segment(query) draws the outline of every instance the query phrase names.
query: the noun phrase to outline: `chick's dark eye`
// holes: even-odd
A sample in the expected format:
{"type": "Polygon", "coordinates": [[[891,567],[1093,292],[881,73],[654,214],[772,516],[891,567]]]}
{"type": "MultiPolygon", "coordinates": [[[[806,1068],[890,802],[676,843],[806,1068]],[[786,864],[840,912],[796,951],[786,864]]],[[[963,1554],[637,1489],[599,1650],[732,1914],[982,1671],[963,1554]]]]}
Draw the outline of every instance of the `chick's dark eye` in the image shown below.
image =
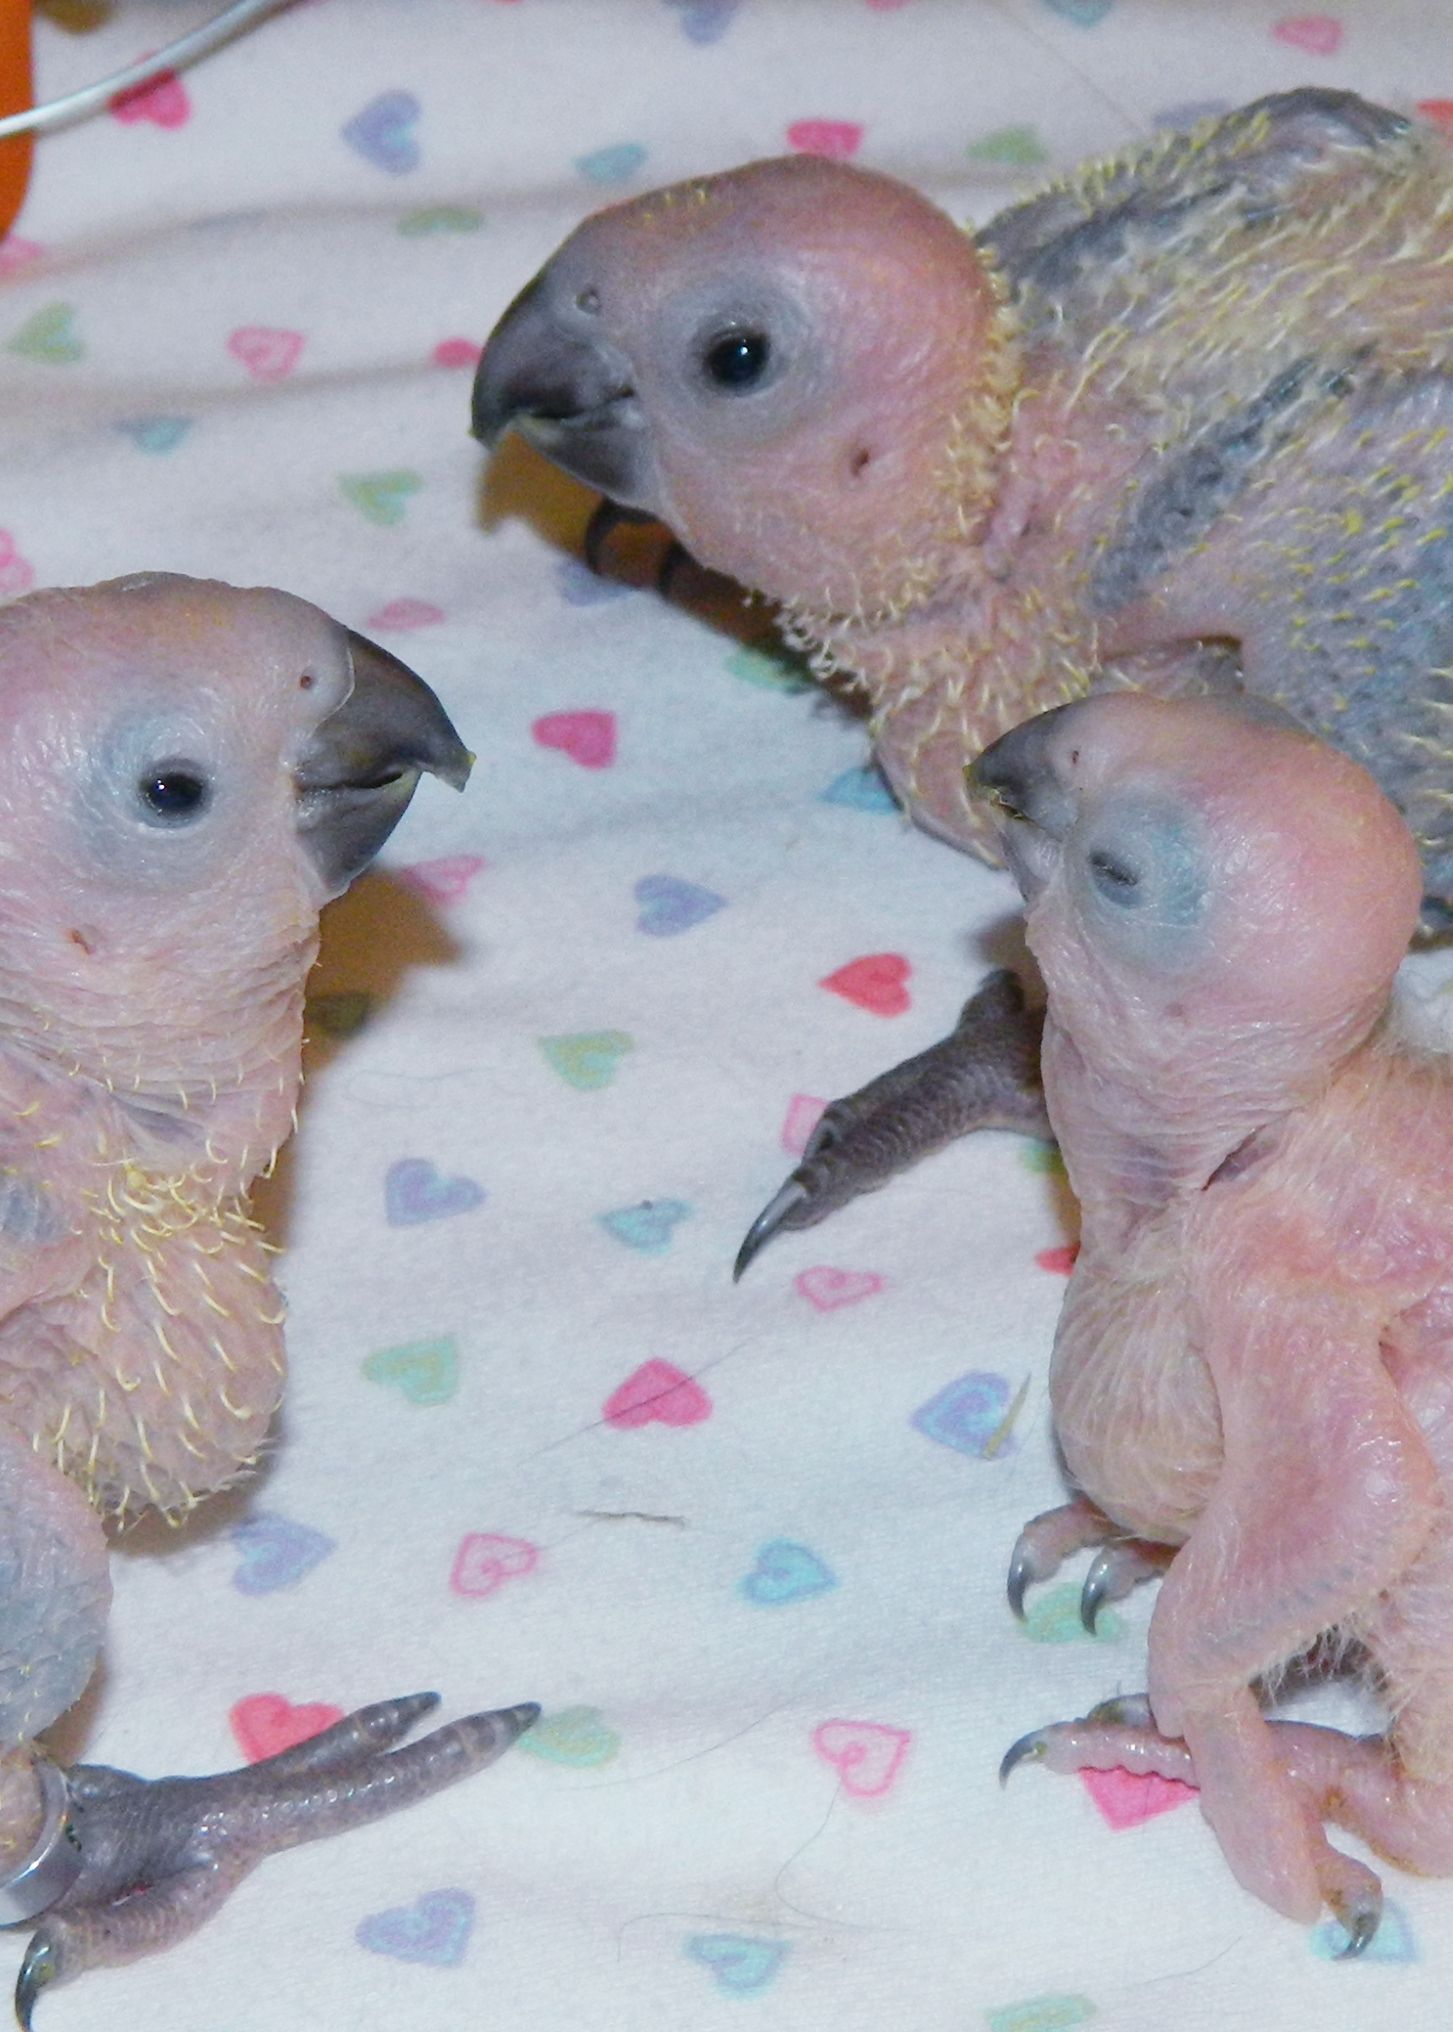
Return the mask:
{"type": "Polygon", "coordinates": [[[709,379],[719,387],[735,392],[747,391],[759,383],[768,366],[771,350],[767,334],[754,330],[738,330],[716,337],[708,343],[703,358],[704,369],[709,379]]]}
{"type": "Polygon", "coordinates": [[[206,777],[187,765],[164,764],[139,778],[138,791],[150,821],[171,825],[184,824],[200,816],[210,802],[211,786],[206,777]]]}
{"type": "Polygon", "coordinates": [[[1121,905],[1134,905],[1139,899],[1140,878],[1137,872],[1118,857],[1103,850],[1093,850],[1088,857],[1088,864],[1095,883],[1101,894],[1121,905]]]}

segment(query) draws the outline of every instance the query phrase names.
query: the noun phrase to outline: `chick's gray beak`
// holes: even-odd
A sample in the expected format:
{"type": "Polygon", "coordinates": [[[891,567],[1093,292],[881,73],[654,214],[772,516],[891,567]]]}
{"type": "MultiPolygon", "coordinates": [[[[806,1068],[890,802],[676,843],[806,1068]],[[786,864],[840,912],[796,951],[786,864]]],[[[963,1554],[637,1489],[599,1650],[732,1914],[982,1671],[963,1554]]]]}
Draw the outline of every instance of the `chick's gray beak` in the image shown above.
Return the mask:
{"type": "Polygon", "coordinates": [[[1056,844],[1065,840],[1075,820],[1075,804],[1053,767],[1052,745],[1064,727],[1064,716],[1081,710],[1078,703],[1048,711],[1010,730],[985,750],[965,772],[969,793],[986,798],[993,805],[1000,847],[1026,902],[1032,904],[1048,879],[1059,849],[1056,844]]]}
{"type": "Polygon", "coordinates": [[[462,791],[474,762],[430,688],[402,661],[351,629],[347,633],[355,683],[348,697],[313,731],[295,766],[300,834],[331,895],[340,893],[374,858],[407,808],[421,774],[430,772],[462,791]]]}
{"type": "Polygon", "coordinates": [[[1076,703],[1044,712],[1012,729],[990,745],[964,773],[970,793],[986,798],[1003,815],[1000,827],[1024,819],[1054,838],[1062,838],[1074,820],[1074,803],[1057,778],[1051,762],[1050,746],[1063,727],[1063,716],[1079,710],[1076,703]]]}
{"type": "Polygon", "coordinates": [[[580,307],[591,300],[589,289],[575,289],[551,264],[511,304],[487,340],[473,388],[472,432],[491,449],[511,426],[564,470],[624,506],[647,507],[648,477],[644,419],[635,396],[629,359],[599,331],[599,312],[580,307]]]}

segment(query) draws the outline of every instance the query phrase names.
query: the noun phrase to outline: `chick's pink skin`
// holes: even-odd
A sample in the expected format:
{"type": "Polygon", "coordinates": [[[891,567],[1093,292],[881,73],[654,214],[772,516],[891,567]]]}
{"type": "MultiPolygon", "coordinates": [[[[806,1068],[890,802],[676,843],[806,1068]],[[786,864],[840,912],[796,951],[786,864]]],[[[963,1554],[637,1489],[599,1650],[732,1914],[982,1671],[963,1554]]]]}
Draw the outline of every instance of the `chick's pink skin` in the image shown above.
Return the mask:
{"type": "MultiPolygon", "coordinates": [[[[283,1308],[244,1195],[290,1128],[299,1080],[303,994],[321,906],[369,862],[427,770],[462,788],[471,760],[435,697],[408,667],[300,600],[279,593],[149,574],[100,587],[41,594],[0,611],[0,1882],[35,1839],[43,1818],[33,1739],[86,1687],[101,1647],[109,1602],[105,1521],[151,1506],[176,1517],[254,1460],[281,1392],[283,1308]]],[[[83,1763],[67,1772],[74,1840],[19,1968],[14,2007],[25,2028],[41,1992],[93,1968],[153,1954],[197,1929],[268,1854],[372,1821],[492,1763],[539,1714],[534,1704],[475,1714],[403,1743],[439,1697],[424,1693],[371,1704],[314,1738],[238,1772],[154,1781],[83,1763]]]]}
{"type": "Polygon", "coordinates": [[[1238,1143],[1320,1089],[1328,1074],[1377,1024],[1416,920],[1420,882],[1416,853],[1397,814],[1358,766],[1298,732],[1248,718],[1211,700],[1171,702],[1128,693],[1052,720],[1047,763],[1077,811],[1079,837],[1092,836],[1091,814],[1133,784],[1137,803],[1180,811],[1194,830],[1193,848],[1214,870],[1205,920],[1182,943],[1167,935],[1160,953],[1125,951],[1109,943],[1113,914],[1092,912],[1074,857],[1031,827],[1010,829],[1009,851],[1041,859],[1056,875],[1031,895],[1026,932],[1050,992],[1044,1058],[1052,1072],[1054,1117],[1082,1206],[1105,1206],[1113,1228],[1139,1205],[1155,1211],[1179,1190],[1197,1190],[1238,1143]]]}
{"type": "Polygon", "coordinates": [[[887,621],[939,585],[965,535],[983,522],[982,478],[1005,428],[1014,364],[1000,326],[997,282],[947,217],[892,179],[857,170],[845,194],[839,166],[806,156],[765,161],[663,190],[588,218],[550,263],[553,292],[592,303],[589,337],[606,341],[628,376],[633,407],[646,419],[633,485],[611,489],[627,505],[645,505],[680,533],[696,556],[791,609],[887,621]],[[717,330],[750,329],[754,313],[772,331],[771,399],[702,403],[698,372],[700,342],[717,330]],[[902,304],[912,299],[911,334],[903,331],[902,304]]]}
{"type": "MultiPolygon", "coordinates": [[[[632,474],[604,490],[665,520],[693,556],[779,603],[788,636],[863,685],[872,703],[878,758],[915,819],[954,843],[992,853],[990,829],[962,790],[962,762],[1032,713],[1101,688],[1135,684],[1168,696],[1239,682],[1270,695],[1390,780],[1425,851],[1453,846],[1441,772],[1389,751],[1358,702],[1386,690],[1389,725],[1439,751],[1440,723],[1420,716],[1429,667],[1388,676],[1388,632],[1424,626],[1387,600],[1441,542],[1448,419],[1445,344],[1453,300],[1446,250],[1451,158],[1438,137],[1307,91],[1085,167],[972,238],[915,192],[853,165],[784,157],[653,193],[590,218],[541,271],[550,301],[579,342],[605,341],[631,413],[632,474]],[[780,370],[739,396],[705,385],[700,338],[767,311],[780,370]],[[1038,263],[1034,243],[1084,227],[1086,254],[1038,263]],[[1150,513],[1155,487],[1174,469],[1185,492],[1150,513]]],[[[536,437],[569,468],[591,432],[536,437]]],[[[500,326],[502,363],[524,335],[500,326]]]]}
{"type": "Polygon", "coordinates": [[[302,999],[325,891],[298,838],[291,767],[311,728],[346,696],[351,680],[341,630],[291,596],[164,580],[40,596],[0,612],[6,741],[0,745],[0,1070],[11,1159],[51,1213],[43,1243],[8,1241],[0,1259],[4,1406],[121,1509],[138,1500],[172,1506],[226,1478],[255,1451],[278,1397],[281,1308],[237,1198],[289,1133],[298,1086],[302,999]],[[205,826],[192,831],[137,821],[134,778],[161,754],[211,768],[214,786],[205,826]],[[106,1372],[103,1394],[61,1389],[37,1369],[37,1344],[68,1346],[74,1338],[106,1372]],[[168,1326],[169,1277],[210,1293],[168,1326]],[[169,1399],[166,1342],[199,1381],[169,1399]],[[130,1336],[113,1324],[130,1304],[151,1350],[120,1355],[130,1336]],[[121,1260],[146,1273],[130,1295],[112,1265],[121,1260]]]}
{"type": "Polygon", "coordinates": [[[1324,1814],[1354,1828],[1386,1855],[1416,1870],[1453,1871],[1453,1080],[1445,1064],[1399,1050],[1382,1027],[1388,989],[1419,909],[1419,862],[1404,825],[1362,770],[1308,737],[1220,705],[1123,696],[1095,699],[1055,717],[1042,771],[1061,838],[1010,821],[1010,850],[1029,899],[1029,936],[1049,988],[1044,1067],[1047,1102],[1083,1212],[1083,1242],[1057,1336],[1051,1382],[1056,1431],[1072,1481],[1123,1530],[1178,1547],[1150,1627],[1150,1696],[1158,1730],[1187,1743],[1204,1808],[1242,1884],[1304,1922],[1341,1897],[1348,1865],[1320,1832],[1324,1814]],[[1250,1688],[1331,1629],[1366,1643],[1395,1714],[1389,1751],[1266,1724],[1250,1688]],[[1108,839],[1179,855],[1188,833],[1201,907],[1131,933],[1097,897],[1084,857],[1108,839]]]}
{"type": "Polygon", "coordinates": [[[1014,405],[1027,392],[1020,344],[993,266],[941,211],[894,179],[805,156],[768,160],[652,193],[587,218],[549,263],[553,295],[592,302],[591,333],[613,348],[646,423],[633,485],[610,491],[662,518],[698,559],[781,605],[788,633],[867,685],[877,708],[880,759],[922,822],[957,839],[983,836],[982,818],[962,796],[961,759],[1030,710],[1070,694],[1057,682],[1021,689],[1046,656],[1039,644],[1059,602],[1049,573],[1093,527],[1098,490],[1132,462],[1134,450],[1084,418],[1072,434],[1040,405],[1018,422],[1014,405]],[[698,370],[701,335],[750,325],[754,307],[770,327],[777,356],[772,384],[739,400],[703,397],[698,370]],[[1053,560],[1030,528],[1049,493],[1057,505],[1053,560]],[[966,748],[958,730],[961,709],[977,734],[966,748]],[[1007,583],[1028,581],[1027,599],[1007,583]]]}
{"type": "Polygon", "coordinates": [[[292,765],[312,728],[347,696],[352,682],[345,633],[315,609],[287,595],[161,577],[33,596],[0,611],[0,1340],[0,1532],[9,1560],[0,1646],[0,1745],[9,1746],[0,1783],[0,1852],[30,1839],[36,1819],[28,1740],[79,1697],[94,1666],[109,1603],[106,1547],[96,1512],[125,1516],[146,1505],[181,1513],[254,1460],[281,1396],[283,1307],[243,1194],[290,1131],[299,1081],[303,990],[326,890],[298,837],[292,765]],[[147,825],[137,814],[137,773],[163,758],[216,767],[207,825],[194,831],[147,825]]]}
{"type": "Polygon", "coordinates": [[[316,951],[318,913],[328,894],[295,835],[293,764],[313,727],[345,698],[352,679],[336,625],[305,602],[264,588],[245,592],[160,577],[150,584],[47,594],[0,611],[6,741],[0,752],[0,1023],[11,1040],[62,1066],[68,1056],[136,1101],[149,1094],[172,1110],[204,1091],[209,1106],[238,1114],[232,1161],[244,1168],[265,1142],[264,1161],[286,1131],[296,1086],[300,983],[316,951]],[[165,826],[144,830],[120,807],[129,749],[150,757],[158,743],[201,762],[221,757],[203,846],[188,840],[185,856],[165,826]],[[97,748],[101,702],[120,701],[97,748]]]}
{"type": "Polygon", "coordinates": [[[958,459],[984,449],[962,444],[970,401],[984,407],[997,302],[992,280],[952,222],[894,180],[858,171],[847,207],[836,166],[806,156],[754,164],[725,176],[677,186],[587,220],[564,251],[562,266],[592,280],[602,332],[628,352],[636,400],[651,419],[648,472],[642,478],[652,507],[713,565],[792,605],[805,593],[827,610],[870,611],[903,598],[906,577],[937,575],[944,551],[960,540],[958,459]],[[722,273],[731,276],[731,328],[750,328],[754,300],[771,329],[782,400],[702,405],[692,369],[695,337],[712,331],[722,273]],[[913,292],[912,336],[902,332],[901,305],[913,292]]]}

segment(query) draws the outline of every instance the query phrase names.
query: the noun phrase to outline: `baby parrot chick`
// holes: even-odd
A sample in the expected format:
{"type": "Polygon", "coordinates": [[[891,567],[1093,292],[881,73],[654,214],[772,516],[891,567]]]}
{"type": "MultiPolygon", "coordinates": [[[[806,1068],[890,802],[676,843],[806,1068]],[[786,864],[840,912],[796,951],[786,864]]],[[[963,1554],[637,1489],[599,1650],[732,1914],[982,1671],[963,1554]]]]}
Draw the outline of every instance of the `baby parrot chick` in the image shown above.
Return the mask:
{"type": "Polygon", "coordinates": [[[291,1131],[298,1092],[304,983],[317,949],[319,909],[370,861],[428,770],[462,789],[471,760],[431,691],[398,660],[289,594],[142,574],[97,587],[41,592],[0,609],[0,1796],[0,1917],[15,1923],[45,1913],[22,1969],[16,2003],[25,2025],[41,1987],[98,1963],[124,1961],[185,1935],[270,1850],[370,1817],[492,1759],[534,1718],[528,1707],[477,1717],[385,1756],[434,1698],[422,1695],[365,1710],[316,1741],[233,1777],[158,1782],[83,1766],[66,1781],[34,1749],[35,1738],[83,1693],[102,1649],[110,1598],[105,1524],[151,1508],[178,1518],[254,1462],[279,1403],[284,1367],[283,1306],[245,1193],[291,1131]]]}
{"type": "MultiPolygon", "coordinates": [[[[1368,767],[1408,818],[1423,857],[1427,924],[1453,924],[1453,262],[1453,156],[1444,138],[1346,93],[1304,88],[1087,166],[969,235],[918,194],[882,175],[806,156],[766,161],[643,196],[586,220],[507,311],[487,344],[474,392],[474,428],[490,444],[509,426],[619,505],[661,517],[693,555],[776,602],[788,638],[867,695],[877,757],[912,816],[946,840],[993,858],[993,839],[963,784],[963,762],[1032,713],[1104,689],[1136,685],[1162,695],[1244,690],[1273,700],[1368,767]]],[[[989,1119],[1042,1131],[1042,1096],[1017,1070],[1034,1049],[1027,1023],[1000,1064],[974,1020],[945,1050],[966,1080],[934,1071],[939,1093],[910,1134],[893,1131],[893,1095],[867,1093],[841,1104],[766,1221],[803,1226],[919,1149],[989,1119]]]]}
{"type": "Polygon", "coordinates": [[[1259,702],[1122,695],[1093,698],[1042,715],[995,742],[972,769],[1027,903],[1027,936],[1048,988],[1042,1065],[1048,1109],[1082,1212],[1082,1240],[1056,1336],[1050,1383],[1055,1432],[1077,1500],[1027,1526],[1011,1565],[1011,1602],[1081,1545],[1111,1548],[1091,1572],[1090,1607],[1166,1567],[1149,1630],[1148,1701],[1121,1701],[1021,1739],[1003,1769],[1032,1755],[1058,1770],[1117,1767],[1192,1781],[1235,1875],[1249,1891],[1304,1924],[1329,1905],[1358,1952],[1376,1931],[1382,1894],[1375,1873],[1328,1842],[1325,1822],[1348,1827],[1390,1861],[1424,1874],[1453,1873],[1453,1066],[1398,1044],[1385,1021],[1391,983],[1419,915],[1423,871],[1409,829],[1366,771],[1259,702]],[[1257,1688],[1324,1638],[1364,1654],[1390,1712],[1386,1735],[1366,1739],[1264,1717],[1257,1688]]]}

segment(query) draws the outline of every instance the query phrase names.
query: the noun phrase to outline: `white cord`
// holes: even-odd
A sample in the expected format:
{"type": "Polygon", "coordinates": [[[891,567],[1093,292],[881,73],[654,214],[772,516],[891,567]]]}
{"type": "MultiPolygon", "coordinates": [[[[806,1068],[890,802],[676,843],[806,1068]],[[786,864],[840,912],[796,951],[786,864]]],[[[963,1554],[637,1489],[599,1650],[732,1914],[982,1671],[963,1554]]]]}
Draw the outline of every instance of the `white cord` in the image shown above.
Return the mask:
{"type": "Polygon", "coordinates": [[[218,15],[150,56],[106,78],[53,101],[0,119],[0,139],[31,131],[40,132],[71,123],[85,117],[121,93],[145,85],[164,70],[178,71],[198,61],[283,4],[285,0],[237,0],[218,15]]]}

